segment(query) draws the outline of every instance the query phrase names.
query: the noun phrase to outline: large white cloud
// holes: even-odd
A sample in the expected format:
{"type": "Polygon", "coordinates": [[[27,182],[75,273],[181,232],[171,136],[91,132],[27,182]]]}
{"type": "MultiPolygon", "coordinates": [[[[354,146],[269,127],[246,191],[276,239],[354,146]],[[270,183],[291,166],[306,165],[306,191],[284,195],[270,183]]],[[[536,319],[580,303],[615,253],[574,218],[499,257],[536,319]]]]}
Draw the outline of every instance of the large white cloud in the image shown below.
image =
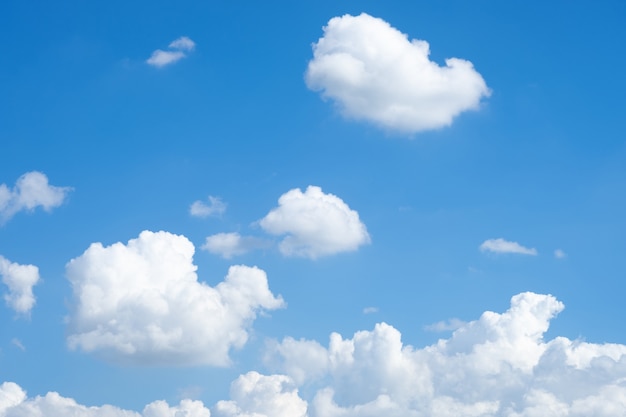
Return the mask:
{"type": "Polygon", "coordinates": [[[0,276],[9,291],[4,294],[4,299],[7,305],[16,312],[20,314],[29,314],[36,302],[36,299],[33,293],[33,288],[40,280],[38,267],[31,265],[22,265],[11,262],[0,255],[0,276]]]}
{"type": "Polygon", "coordinates": [[[502,238],[495,239],[489,239],[485,241],[481,244],[479,248],[481,252],[506,253],[521,254],[526,255],[530,255],[534,256],[538,254],[537,250],[534,248],[529,248],[522,245],[516,242],[512,241],[508,241],[502,238]]]}
{"type": "Polygon", "coordinates": [[[67,264],[66,273],[73,287],[74,303],[68,322],[69,335],[67,340],[70,348],[99,353],[108,360],[141,364],[182,365],[201,364],[223,366],[229,365],[229,349],[242,347],[247,340],[249,328],[258,311],[276,309],[284,305],[283,300],[270,292],[265,272],[255,267],[232,266],[223,282],[214,287],[199,282],[193,262],[194,246],[186,237],[168,233],[145,231],[126,245],[119,243],[106,247],[99,243],[92,244],[84,253],[67,264]]]}
{"type": "Polygon", "coordinates": [[[54,208],[60,206],[64,201],[71,188],[69,187],[60,187],[49,185],[47,175],[40,172],[34,171],[23,174],[17,181],[15,185],[12,189],[5,184],[0,184],[0,225],[12,218],[17,213],[21,211],[32,211],[38,207],[42,207],[45,211],[50,211],[54,208]]]}
{"type": "Polygon", "coordinates": [[[302,256],[312,258],[348,251],[354,251],[360,246],[370,242],[370,238],[365,225],[360,221],[358,213],[352,209],[338,197],[332,194],[325,194],[319,186],[309,186],[304,193],[298,188],[290,190],[279,198],[279,206],[271,210],[258,224],[267,232],[274,235],[288,235],[280,242],[279,249],[286,256],[302,256]]]}
{"type": "Polygon", "coordinates": [[[55,392],[50,392],[43,396],[28,398],[25,391],[17,384],[10,382],[5,382],[0,387],[0,417],[68,416],[79,417],[202,417],[210,417],[211,413],[200,401],[182,400],[177,406],[170,406],[164,401],[156,401],[147,405],[141,414],[130,410],[125,410],[111,405],[97,406],[89,406],[82,405],[70,398],[63,397],[55,392]]]}
{"type": "Polygon", "coordinates": [[[478,108],[481,98],[488,96],[490,92],[484,80],[469,61],[456,58],[446,59],[444,68],[429,59],[429,44],[422,40],[408,40],[407,36],[391,26],[383,20],[364,14],[357,16],[346,15],[332,18],[324,29],[324,36],[313,45],[314,58],[309,62],[305,77],[307,86],[314,91],[321,91],[323,96],[336,102],[343,113],[348,117],[370,121],[385,128],[407,132],[416,132],[443,127],[451,124],[454,118],[464,111],[478,108]]]}
{"type": "Polygon", "coordinates": [[[563,304],[550,295],[523,293],[512,298],[510,309],[504,313],[486,312],[478,320],[463,324],[448,338],[421,349],[402,343],[400,332],[388,324],[380,323],[371,331],[360,331],[348,340],[333,332],[327,347],[314,341],[286,339],[271,348],[273,361],[300,386],[316,387],[307,412],[310,417],[372,417],[376,416],[419,417],[487,416],[508,417],[569,416],[607,416],[626,415],[626,346],[617,344],[595,344],[559,337],[547,341],[543,338],[551,319],[563,309],[563,304]]]}

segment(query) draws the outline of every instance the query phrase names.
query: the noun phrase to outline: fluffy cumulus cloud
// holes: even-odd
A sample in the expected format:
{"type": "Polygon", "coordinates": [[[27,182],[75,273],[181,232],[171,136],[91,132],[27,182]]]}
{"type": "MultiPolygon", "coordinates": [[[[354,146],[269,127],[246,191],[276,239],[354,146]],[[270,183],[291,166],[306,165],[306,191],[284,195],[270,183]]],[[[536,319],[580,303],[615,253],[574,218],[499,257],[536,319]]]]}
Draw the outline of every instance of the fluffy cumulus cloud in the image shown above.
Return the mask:
{"type": "Polygon", "coordinates": [[[14,187],[10,188],[5,184],[0,184],[0,225],[12,218],[15,214],[21,211],[33,211],[36,207],[41,207],[46,211],[50,211],[54,208],[60,206],[64,201],[71,188],[69,187],[59,187],[50,185],[46,175],[40,172],[34,171],[23,174],[17,181],[14,187]]]}
{"type": "Polygon", "coordinates": [[[219,216],[223,214],[226,210],[227,204],[218,197],[210,196],[208,198],[209,203],[208,204],[202,201],[198,200],[191,204],[189,211],[192,216],[204,218],[204,217],[215,216],[219,216]]]}
{"type": "Polygon", "coordinates": [[[307,402],[299,397],[297,388],[290,377],[283,375],[275,375],[265,376],[255,372],[250,372],[236,379],[231,386],[231,401],[219,401],[214,408],[214,416],[219,417],[307,417],[307,402]]]}
{"type": "MultiPolygon", "coordinates": [[[[459,416],[528,417],[549,416],[606,417],[626,414],[626,346],[615,344],[595,344],[559,337],[546,341],[543,337],[551,321],[564,307],[554,296],[530,293],[523,293],[512,297],[510,309],[504,313],[486,312],[477,320],[461,324],[449,339],[441,339],[436,344],[420,349],[402,343],[400,331],[387,324],[379,323],[372,331],[361,331],[346,339],[334,332],[327,347],[315,341],[287,338],[271,347],[270,362],[275,364],[299,386],[305,386],[314,393],[307,409],[309,417],[371,417],[378,416],[407,417],[448,417],[459,416]]],[[[293,387],[280,392],[293,392],[293,387]]]]}
{"type": "Polygon", "coordinates": [[[31,265],[22,265],[11,262],[0,255],[0,276],[7,289],[4,295],[4,299],[8,307],[9,307],[19,314],[29,314],[36,302],[33,292],[33,288],[40,280],[38,267],[31,265]]]}
{"type": "Polygon", "coordinates": [[[164,401],[156,401],[147,405],[142,413],[121,409],[112,405],[96,406],[87,406],[79,404],[74,399],[63,397],[55,392],[50,392],[43,396],[28,398],[25,391],[17,384],[10,382],[5,382],[0,387],[0,417],[62,416],[87,417],[177,417],[181,416],[190,417],[210,417],[211,413],[200,401],[184,400],[175,406],[170,406],[164,401]]]}
{"type": "Polygon", "coordinates": [[[325,194],[319,186],[309,186],[304,193],[299,188],[290,190],[279,198],[279,206],[271,210],[259,223],[266,232],[275,235],[287,235],[279,244],[280,252],[288,256],[300,256],[312,258],[348,251],[354,251],[359,247],[370,242],[370,238],[365,225],[360,221],[358,213],[352,209],[338,197],[332,194],[325,194]]]}
{"type": "Polygon", "coordinates": [[[369,121],[388,129],[412,133],[450,125],[455,117],[465,111],[478,108],[481,98],[488,96],[490,92],[484,80],[469,61],[456,58],[448,58],[443,67],[429,59],[429,44],[422,40],[412,40],[383,20],[364,14],[357,16],[346,15],[332,18],[324,29],[324,36],[313,45],[314,58],[309,62],[305,77],[308,88],[322,92],[323,96],[334,101],[347,117],[369,121]]]}
{"type": "Polygon", "coordinates": [[[219,255],[226,259],[230,259],[234,256],[241,255],[253,250],[268,247],[270,242],[264,240],[259,238],[248,236],[242,236],[238,233],[234,232],[232,233],[220,233],[207,237],[205,243],[201,248],[211,253],[219,255]]]}
{"type": "Polygon", "coordinates": [[[156,49],[146,61],[150,65],[157,67],[163,67],[174,63],[186,57],[188,53],[195,49],[195,42],[185,36],[183,36],[171,42],[168,46],[168,50],[156,49]]]}
{"type": "Polygon", "coordinates": [[[528,248],[523,246],[516,242],[506,240],[501,238],[495,239],[489,239],[485,241],[481,244],[479,248],[481,252],[504,253],[508,253],[528,255],[532,255],[534,256],[538,254],[537,250],[534,248],[528,248]]]}
{"type": "Polygon", "coordinates": [[[249,327],[259,311],[277,309],[284,305],[283,300],[270,292],[265,272],[255,267],[231,266],[224,281],[213,287],[199,281],[193,261],[194,246],[186,237],[163,232],[145,231],[127,244],[117,243],[107,247],[95,242],[80,256],[70,261],[66,267],[66,274],[73,288],[74,300],[68,322],[69,335],[67,341],[70,348],[96,353],[112,361],[137,364],[180,365],[206,365],[225,366],[229,364],[229,349],[242,347],[247,340],[249,327]]]}

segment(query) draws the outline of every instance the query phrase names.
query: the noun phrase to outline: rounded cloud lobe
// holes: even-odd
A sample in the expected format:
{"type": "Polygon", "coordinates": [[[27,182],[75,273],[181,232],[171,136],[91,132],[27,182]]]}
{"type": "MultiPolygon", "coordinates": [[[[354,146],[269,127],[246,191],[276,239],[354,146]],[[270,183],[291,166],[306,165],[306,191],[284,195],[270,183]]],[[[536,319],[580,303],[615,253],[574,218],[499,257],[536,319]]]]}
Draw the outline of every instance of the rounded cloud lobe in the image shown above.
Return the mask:
{"type": "Polygon", "coordinates": [[[259,223],[266,232],[275,235],[288,235],[280,242],[279,249],[284,255],[314,258],[349,251],[354,251],[360,246],[370,242],[370,238],[365,225],[360,221],[358,213],[350,208],[338,197],[332,194],[325,194],[319,186],[309,186],[303,194],[299,188],[290,190],[279,198],[279,206],[271,210],[259,223]]]}
{"type": "Polygon", "coordinates": [[[309,62],[305,77],[307,85],[311,90],[321,91],[323,96],[336,102],[346,117],[369,121],[388,129],[411,133],[440,128],[451,124],[454,118],[465,111],[479,108],[481,98],[488,96],[490,92],[484,80],[469,61],[456,58],[447,59],[444,68],[429,59],[429,44],[422,40],[408,40],[407,36],[391,26],[383,20],[364,13],[358,16],[347,15],[332,18],[324,29],[324,36],[313,45],[314,58],[309,62]]]}
{"type": "Polygon", "coordinates": [[[36,302],[36,299],[33,293],[33,288],[40,280],[38,267],[32,265],[22,265],[11,262],[0,255],[0,277],[8,289],[8,292],[4,294],[4,300],[9,307],[19,314],[29,314],[36,302]]]}
{"type": "Polygon", "coordinates": [[[66,267],[67,276],[72,285],[75,302],[68,320],[69,335],[67,340],[70,348],[99,353],[105,358],[115,362],[152,365],[204,365],[225,366],[229,364],[229,349],[242,347],[247,340],[249,328],[258,311],[276,309],[284,306],[283,300],[270,292],[265,272],[256,267],[232,266],[223,282],[214,287],[199,282],[193,262],[194,246],[186,237],[163,232],[145,231],[125,245],[120,242],[107,247],[95,242],[80,256],[70,261],[66,267]]]}

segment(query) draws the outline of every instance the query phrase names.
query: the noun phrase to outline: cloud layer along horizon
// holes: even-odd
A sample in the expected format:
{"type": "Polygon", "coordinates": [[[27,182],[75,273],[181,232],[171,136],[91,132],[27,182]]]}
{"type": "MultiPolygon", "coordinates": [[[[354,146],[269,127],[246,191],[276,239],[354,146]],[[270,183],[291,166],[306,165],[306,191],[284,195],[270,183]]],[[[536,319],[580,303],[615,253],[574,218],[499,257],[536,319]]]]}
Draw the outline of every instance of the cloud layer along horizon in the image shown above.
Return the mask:
{"type": "Polygon", "coordinates": [[[8,291],[4,293],[3,297],[7,306],[19,314],[28,315],[31,311],[36,302],[33,292],[33,288],[40,280],[38,268],[33,265],[21,265],[10,261],[0,255],[0,276],[8,291]]]}
{"type": "Polygon", "coordinates": [[[6,382],[0,386],[0,417],[19,417],[29,415],[56,415],[149,417],[172,416],[179,412],[190,417],[435,417],[545,417],[612,417],[626,414],[626,346],[618,344],[598,344],[558,337],[545,341],[544,336],[552,320],[565,306],[553,296],[525,292],[512,297],[510,308],[503,313],[487,311],[477,320],[461,324],[451,337],[420,349],[404,344],[399,331],[387,323],[379,323],[371,330],[356,332],[350,339],[333,332],[327,347],[313,340],[287,338],[269,345],[267,362],[284,374],[263,375],[255,371],[241,375],[232,383],[229,400],[218,401],[210,410],[199,401],[184,400],[177,406],[171,407],[163,401],[156,401],[145,407],[142,414],[110,406],[86,407],[56,393],[29,398],[17,384],[6,382]]]}
{"type": "Polygon", "coordinates": [[[258,311],[278,309],[284,306],[283,300],[270,292],[265,272],[258,268],[240,265],[230,267],[224,281],[213,287],[199,281],[193,261],[194,246],[186,237],[164,232],[145,231],[126,245],[119,242],[107,247],[95,242],[80,256],[70,261],[65,268],[73,289],[74,301],[68,321],[69,334],[67,341],[70,348],[96,353],[113,362],[156,365],[203,365],[226,366],[230,363],[229,352],[231,348],[241,348],[247,341],[249,328],[258,311]]]}
{"type": "Polygon", "coordinates": [[[308,257],[313,259],[342,252],[353,251],[363,245],[370,243],[370,237],[364,224],[360,221],[358,213],[350,208],[343,200],[332,194],[325,194],[319,186],[309,186],[304,193],[298,188],[290,190],[279,198],[278,206],[270,211],[259,223],[265,232],[276,236],[286,235],[279,244],[279,249],[283,255],[308,257]]]}
{"type": "Polygon", "coordinates": [[[490,95],[490,91],[481,75],[475,70],[471,62],[457,58],[446,59],[443,67],[429,59],[429,44],[424,40],[411,39],[383,20],[363,13],[358,16],[346,15],[332,18],[324,28],[324,35],[313,46],[313,59],[309,62],[305,77],[308,88],[314,91],[320,91],[323,97],[333,100],[346,117],[369,121],[386,129],[410,133],[440,128],[450,125],[455,117],[464,111],[478,109],[482,98],[490,95]]]}
{"type": "Polygon", "coordinates": [[[37,171],[33,171],[24,174],[18,178],[14,187],[11,189],[5,184],[0,184],[0,225],[11,219],[16,214],[21,211],[32,211],[38,207],[42,207],[46,211],[50,211],[54,208],[60,206],[64,201],[67,195],[71,191],[71,187],[59,187],[50,185],[46,175],[37,171]]]}

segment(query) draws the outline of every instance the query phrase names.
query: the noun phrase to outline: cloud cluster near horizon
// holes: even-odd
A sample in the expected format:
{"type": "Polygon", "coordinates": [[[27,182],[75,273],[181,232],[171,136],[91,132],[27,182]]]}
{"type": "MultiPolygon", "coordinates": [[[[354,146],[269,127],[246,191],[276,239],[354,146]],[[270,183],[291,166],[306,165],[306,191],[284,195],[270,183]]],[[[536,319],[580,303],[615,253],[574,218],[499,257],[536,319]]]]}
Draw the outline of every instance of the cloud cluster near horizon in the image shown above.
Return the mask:
{"type": "Polygon", "coordinates": [[[14,187],[10,188],[5,184],[0,184],[0,225],[4,224],[20,211],[34,211],[38,206],[48,212],[62,204],[71,190],[71,187],[60,187],[50,185],[46,175],[37,171],[32,171],[24,174],[18,178],[14,187]]]}
{"type": "Polygon", "coordinates": [[[380,323],[371,330],[357,331],[350,339],[332,332],[327,347],[314,340],[286,338],[268,345],[267,365],[282,373],[265,375],[252,371],[238,377],[231,385],[230,399],[218,401],[211,409],[199,401],[184,400],[177,406],[171,407],[163,401],[156,401],[146,406],[141,414],[112,406],[86,407],[56,393],[30,398],[16,383],[6,382],[0,386],[0,417],[15,417],[27,415],[66,415],[74,413],[83,417],[111,416],[140,417],[172,416],[179,412],[191,417],[373,417],[377,416],[402,417],[530,417],[545,416],[578,417],[610,417],[626,414],[626,344],[596,344],[560,337],[545,341],[544,336],[552,320],[565,306],[553,296],[526,292],[512,297],[509,309],[503,313],[486,311],[476,320],[464,323],[448,338],[422,348],[404,344],[401,333],[390,324],[380,323]]]}
{"type": "Polygon", "coordinates": [[[213,287],[199,281],[193,261],[194,246],[186,237],[164,232],[143,231],[137,239],[131,239],[126,245],[119,242],[107,247],[95,242],[80,256],[70,261],[66,267],[66,274],[73,288],[74,298],[68,322],[68,344],[70,348],[96,353],[108,360],[115,362],[146,365],[203,365],[226,366],[230,363],[229,352],[231,348],[241,348],[247,341],[249,328],[257,312],[277,309],[285,306],[281,297],[274,296],[269,289],[265,272],[258,268],[241,265],[231,266],[224,281],[213,287]]]}
{"type": "Polygon", "coordinates": [[[478,108],[482,98],[490,95],[490,91],[481,75],[475,70],[471,62],[457,58],[447,58],[443,67],[429,59],[429,44],[423,40],[411,39],[383,20],[363,13],[358,16],[346,15],[332,18],[324,29],[324,35],[313,46],[313,59],[309,62],[305,77],[308,88],[335,102],[343,114],[349,118],[368,121],[386,129],[409,133],[414,133],[449,126],[460,113],[478,108]]]}
{"type": "Polygon", "coordinates": [[[186,36],[182,36],[171,42],[168,46],[168,50],[156,49],[146,61],[147,64],[160,68],[169,65],[173,64],[185,57],[189,53],[195,49],[195,42],[186,36]]]}

